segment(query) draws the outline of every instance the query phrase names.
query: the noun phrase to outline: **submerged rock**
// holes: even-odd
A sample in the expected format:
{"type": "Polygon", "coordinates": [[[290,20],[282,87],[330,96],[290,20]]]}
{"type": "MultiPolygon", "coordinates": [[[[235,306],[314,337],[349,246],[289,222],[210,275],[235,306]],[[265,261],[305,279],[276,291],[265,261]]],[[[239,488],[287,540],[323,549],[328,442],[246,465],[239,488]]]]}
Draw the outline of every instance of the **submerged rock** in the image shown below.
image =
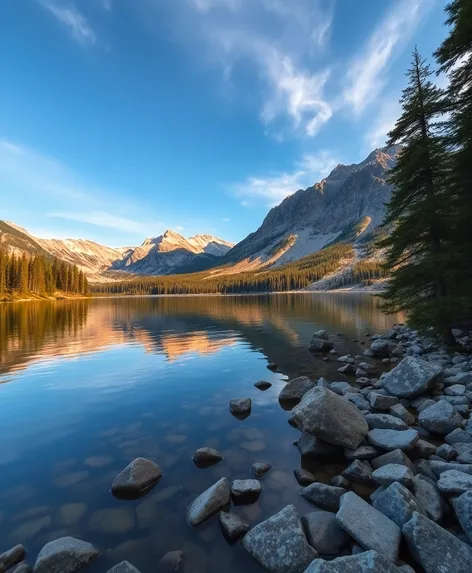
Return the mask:
{"type": "Polygon", "coordinates": [[[84,566],[97,557],[99,553],[97,549],[91,544],[72,537],[63,537],[48,543],[43,547],[38,555],[34,568],[34,573],[72,573],[84,566]]]}
{"type": "Polygon", "coordinates": [[[261,566],[271,573],[303,573],[308,565],[317,557],[317,551],[308,544],[302,528],[299,517],[293,505],[289,505],[273,516],[257,525],[247,533],[243,539],[243,546],[261,566]]]}
{"type": "Polygon", "coordinates": [[[316,479],[314,475],[310,472],[304,469],[297,469],[295,470],[294,471],[294,475],[298,483],[302,486],[307,486],[316,481],[316,479]]]}
{"type": "Polygon", "coordinates": [[[273,468],[270,464],[262,463],[254,463],[251,468],[251,473],[257,478],[259,478],[263,476],[267,473],[273,468]]]}
{"type": "Polygon", "coordinates": [[[213,515],[226,507],[230,502],[230,488],[227,478],[222,478],[196,498],[189,506],[187,512],[187,519],[192,526],[197,526],[209,519],[213,515]]]}
{"type": "Polygon", "coordinates": [[[221,511],[219,518],[220,525],[225,536],[229,541],[235,541],[241,537],[250,530],[251,524],[237,514],[221,511]]]}
{"type": "Polygon", "coordinates": [[[163,474],[162,470],[153,462],[144,458],[136,458],[114,479],[112,486],[112,493],[117,497],[139,497],[148,491],[159,481],[163,474]]]}
{"type": "Polygon", "coordinates": [[[158,564],[158,569],[159,573],[175,573],[178,571],[181,564],[185,553],[181,550],[177,550],[166,553],[159,561],[158,564]]]}
{"type": "Polygon", "coordinates": [[[194,462],[197,467],[208,467],[217,463],[223,459],[223,456],[216,450],[212,448],[207,447],[203,447],[196,450],[192,458],[194,462]]]}
{"type": "Polygon", "coordinates": [[[299,427],[304,431],[314,435],[328,443],[353,449],[358,447],[368,432],[368,426],[362,413],[355,405],[327,389],[316,387],[306,393],[301,402],[293,410],[294,417],[299,427]]]}
{"type": "Polygon", "coordinates": [[[403,569],[397,567],[390,561],[386,559],[375,551],[364,551],[359,554],[337,558],[332,561],[326,561],[322,559],[315,559],[306,570],[305,573],[402,573],[403,569]]]}
{"type": "Polygon", "coordinates": [[[333,349],[334,345],[331,341],[318,337],[314,335],[310,341],[309,346],[309,350],[312,352],[327,352],[333,349]]]}
{"type": "Polygon", "coordinates": [[[392,395],[402,398],[410,398],[424,393],[433,387],[435,383],[441,381],[443,376],[443,369],[439,366],[411,356],[407,356],[394,368],[390,372],[386,373],[382,376],[383,387],[392,395]]]}
{"type": "Polygon", "coordinates": [[[306,432],[302,432],[300,437],[296,444],[299,451],[302,456],[312,457],[314,458],[338,454],[340,451],[339,447],[327,443],[306,432]]]}

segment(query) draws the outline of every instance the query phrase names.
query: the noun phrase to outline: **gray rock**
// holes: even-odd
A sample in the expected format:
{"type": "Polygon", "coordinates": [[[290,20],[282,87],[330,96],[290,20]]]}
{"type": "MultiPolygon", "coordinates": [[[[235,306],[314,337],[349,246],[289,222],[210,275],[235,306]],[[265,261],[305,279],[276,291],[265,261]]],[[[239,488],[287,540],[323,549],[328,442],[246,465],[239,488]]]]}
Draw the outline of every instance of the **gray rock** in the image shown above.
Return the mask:
{"type": "Polygon", "coordinates": [[[337,523],[335,514],[322,510],[318,510],[305,515],[301,519],[307,539],[311,546],[315,548],[320,555],[336,555],[349,541],[349,536],[337,523]]]}
{"type": "Polygon", "coordinates": [[[354,404],[361,410],[363,410],[370,411],[371,409],[370,403],[360,394],[351,392],[346,394],[346,398],[354,404]]]}
{"type": "Polygon", "coordinates": [[[21,561],[21,562],[14,565],[10,568],[8,569],[8,573],[31,573],[32,571],[32,567],[25,561],[21,561]]]}
{"type": "Polygon", "coordinates": [[[428,442],[424,440],[420,439],[415,445],[412,454],[414,457],[421,458],[427,458],[436,453],[437,448],[435,445],[428,442]]]}
{"type": "Polygon", "coordinates": [[[382,339],[376,339],[371,343],[370,349],[374,356],[382,357],[386,357],[390,355],[390,346],[388,340],[382,339]]]}
{"type": "Polygon", "coordinates": [[[333,349],[334,345],[333,342],[314,336],[313,336],[309,344],[309,350],[313,352],[327,352],[333,349]]]}
{"type": "Polygon", "coordinates": [[[378,451],[372,446],[366,445],[362,445],[355,449],[345,449],[344,452],[345,457],[349,460],[353,460],[357,459],[364,460],[370,460],[378,456],[378,451]]]}
{"type": "Polygon", "coordinates": [[[360,368],[357,368],[356,373],[355,371],[355,376],[358,378],[363,378],[367,376],[367,372],[360,368]]]}
{"type": "Polygon", "coordinates": [[[402,569],[397,567],[391,562],[383,557],[375,551],[362,551],[361,553],[354,555],[336,558],[332,561],[326,561],[322,559],[315,559],[306,570],[305,573],[403,573],[402,569]]]}
{"type": "Polygon", "coordinates": [[[260,494],[262,490],[262,486],[259,480],[255,479],[236,479],[231,484],[231,495],[235,501],[240,501],[246,498],[251,498],[251,501],[255,500],[260,494]]]}
{"type": "Polygon", "coordinates": [[[71,573],[76,571],[90,562],[97,557],[99,553],[97,549],[91,544],[72,537],[62,537],[46,544],[41,550],[37,557],[34,569],[34,573],[71,573]]]}
{"type": "Polygon", "coordinates": [[[352,387],[349,383],[344,381],[339,381],[341,382],[333,382],[329,384],[329,389],[339,395],[343,395],[346,390],[350,390],[352,387]]]}
{"type": "Polygon", "coordinates": [[[322,509],[330,511],[336,511],[339,507],[341,496],[347,492],[344,488],[332,486],[318,482],[316,482],[304,488],[300,491],[300,495],[322,509]]]}
{"type": "Polygon", "coordinates": [[[420,404],[416,407],[418,414],[430,407],[434,405],[435,405],[436,402],[434,400],[426,398],[423,398],[420,404]]]}
{"type": "Polygon", "coordinates": [[[251,473],[257,478],[259,478],[263,476],[267,473],[273,468],[270,464],[262,463],[254,463],[251,468],[251,473]]]}
{"type": "Polygon", "coordinates": [[[452,499],[452,504],[458,520],[468,538],[468,539],[472,541],[472,491],[469,490],[464,493],[458,497],[452,499]]]}
{"type": "Polygon", "coordinates": [[[439,477],[443,473],[447,471],[454,470],[471,475],[472,475],[472,464],[465,464],[432,460],[429,463],[434,474],[439,477]]]}
{"type": "Polygon", "coordinates": [[[342,496],[341,501],[340,508],[336,515],[337,521],[343,529],[349,533],[363,548],[375,550],[387,559],[394,562],[397,558],[401,534],[399,527],[392,521],[353,492],[348,492],[342,496]]]}
{"type": "Polygon", "coordinates": [[[472,476],[457,470],[450,470],[442,473],[437,483],[437,486],[441,492],[449,494],[461,494],[472,489],[472,476]]]}
{"type": "Polygon", "coordinates": [[[352,356],[348,355],[343,355],[336,360],[339,362],[353,364],[355,364],[356,361],[355,360],[352,356]]]}
{"type": "Polygon", "coordinates": [[[430,432],[445,435],[462,426],[463,419],[447,401],[441,400],[434,405],[422,411],[418,417],[418,422],[420,426],[430,432]]]}
{"type": "Polygon", "coordinates": [[[266,381],[259,381],[254,384],[254,386],[257,388],[262,391],[265,391],[269,389],[272,385],[270,382],[266,381]]]}
{"type": "Polygon", "coordinates": [[[301,469],[297,468],[294,472],[295,477],[300,486],[304,486],[304,487],[309,485],[315,482],[316,480],[315,476],[310,472],[304,469],[301,469]]]}
{"type": "Polygon", "coordinates": [[[398,418],[388,414],[367,414],[365,418],[369,426],[369,429],[385,429],[404,430],[408,429],[408,425],[404,422],[398,418]]]}
{"type": "Polygon", "coordinates": [[[207,467],[215,464],[222,460],[223,456],[216,450],[212,448],[207,447],[203,447],[196,450],[192,458],[194,462],[197,467],[207,467]]]}
{"type": "Polygon", "coordinates": [[[426,573],[470,573],[470,565],[472,558],[472,548],[461,541],[455,536],[421,514],[415,513],[412,518],[403,528],[403,532],[411,552],[416,561],[422,566],[426,573]]]}
{"type": "Polygon", "coordinates": [[[281,391],[278,398],[280,402],[287,401],[294,401],[299,400],[311,389],[316,386],[314,382],[306,376],[302,376],[293,379],[287,382],[287,383],[281,391]]]}
{"type": "Polygon", "coordinates": [[[450,461],[455,459],[457,455],[456,451],[451,445],[447,444],[443,444],[437,448],[436,451],[436,455],[442,458],[447,461],[450,461]]]}
{"type": "Polygon", "coordinates": [[[425,476],[418,474],[413,479],[412,492],[426,516],[436,522],[441,521],[443,516],[441,497],[434,481],[425,476]]]}
{"type": "Polygon", "coordinates": [[[398,527],[402,528],[411,518],[414,512],[418,512],[423,513],[417,501],[409,490],[399,482],[394,482],[376,497],[373,503],[373,507],[385,515],[395,523],[398,527]]]}
{"type": "Polygon", "coordinates": [[[402,398],[408,398],[420,395],[433,387],[436,382],[442,381],[443,375],[443,371],[441,367],[412,356],[407,356],[394,368],[389,372],[382,376],[384,387],[390,394],[402,398]]]}
{"type": "Polygon", "coordinates": [[[366,483],[368,484],[373,483],[372,474],[372,468],[367,461],[361,461],[356,458],[341,474],[350,481],[356,483],[366,483]]]}
{"type": "Polygon", "coordinates": [[[140,573],[138,569],[137,569],[131,564],[127,561],[123,561],[121,562],[110,569],[109,569],[107,573],[140,573]]]}
{"type": "Polygon", "coordinates": [[[447,435],[446,434],[445,441],[450,445],[454,445],[458,443],[464,443],[472,445],[472,435],[461,428],[457,428],[447,435]]]}
{"type": "Polygon", "coordinates": [[[403,465],[407,467],[413,471],[413,464],[409,457],[400,449],[396,449],[386,453],[372,460],[371,464],[374,469],[377,469],[388,464],[398,464],[403,465]]]}
{"type": "Polygon", "coordinates": [[[243,539],[243,545],[253,558],[257,560],[261,566],[271,573],[302,573],[317,555],[316,550],[309,545],[307,541],[297,513],[293,505],[289,505],[273,516],[257,525],[247,533],[243,539]]]}
{"type": "Polygon", "coordinates": [[[231,413],[238,415],[243,415],[251,413],[252,402],[250,398],[243,398],[241,399],[232,399],[229,406],[231,413]]]}
{"type": "Polygon", "coordinates": [[[349,481],[341,475],[337,475],[332,477],[329,483],[333,486],[346,489],[350,486],[349,481]]]}
{"type": "Polygon", "coordinates": [[[220,525],[224,534],[227,539],[231,541],[235,541],[240,538],[250,530],[251,524],[240,516],[234,513],[232,513],[221,511],[219,515],[219,519],[220,525]]]}
{"type": "Polygon", "coordinates": [[[356,367],[351,364],[346,364],[338,369],[337,371],[346,375],[355,375],[356,371],[356,367]]]}
{"type": "Polygon", "coordinates": [[[22,561],[25,557],[25,549],[23,545],[19,544],[0,554],[0,572],[2,572],[14,565],[22,561]]]}
{"type": "Polygon", "coordinates": [[[136,458],[121,472],[117,475],[112,484],[111,492],[118,497],[138,497],[146,493],[159,481],[163,474],[159,466],[147,459],[143,458],[136,458]]]}
{"type": "Polygon", "coordinates": [[[408,425],[413,425],[415,422],[415,418],[407,409],[404,405],[399,403],[391,406],[389,410],[389,414],[402,420],[408,425]]]}
{"type": "Polygon", "coordinates": [[[359,368],[360,368],[371,375],[374,371],[375,373],[375,366],[372,365],[367,362],[363,362],[359,363],[359,368]]]}
{"type": "Polygon", "coordinates": [[[389,410],[390,407],[396,404],[398,404],[399,400],[397,397],[393,396],[384,395],[380,393],[376,392],[371,392],[369,395],[369,400],[372,408],[379,410],[389,410]]]}
{"type": "Polygon", "coordinates": [[[370,431],[367,436],[369,443],[375,446],[380,447],[386,450],[391,451],[396,449],[409,450],[413,448],[419,439],[419,433],[411,429],[400,431],[388,429],[375,429],[370,431]]]}
{"type": "Polygon", "coordinates": [[[444,393],[449,396],[464,396],[466,392],[466,387],[463,385],[459,384],[455,384],[447,387],[444,389],[444,393]]]}
{"type": "Polygon", "coordinates": [[[228,479],[222,478],[196,498],[190,505],[187,510],[187,519],[192,526],[197,526],[204,522],[224,508],[230,503],[230,489],[228,479]]]}
{"type": "Polygon", "coordinates": [[[334,446],[325,442],[306,432],[302,432],[300,437],[297,443],[297,447],[301,455],[314,458],[332,455],[339,453],[339,447],[334,446]]]}
{"type": "Polygon", "coordinates": [[[322,330],[316,331],[313,335],[313,337],[319,338],[323,340],[329,340],[329,333],[324,329],[320,329],[322,330]]]}
{"type": "Polygon", "coordinates": [[[407,466],[398,464],[387,464],[375,470],[372,474],[373,479],[381,485],[388,486],[395,482],[398,482],[407,487],[411,486],[413,482],[413,473],[407,466]]]}
{"type": "Polygon", "coordinates": [[[316,387],[309,391],[292,411],[299,427],[303,430],[329,443],[353,449],[357,448],[363,440],[368,431],[368,426],[362,413],[355,405],[327,389],[316,387]]]}

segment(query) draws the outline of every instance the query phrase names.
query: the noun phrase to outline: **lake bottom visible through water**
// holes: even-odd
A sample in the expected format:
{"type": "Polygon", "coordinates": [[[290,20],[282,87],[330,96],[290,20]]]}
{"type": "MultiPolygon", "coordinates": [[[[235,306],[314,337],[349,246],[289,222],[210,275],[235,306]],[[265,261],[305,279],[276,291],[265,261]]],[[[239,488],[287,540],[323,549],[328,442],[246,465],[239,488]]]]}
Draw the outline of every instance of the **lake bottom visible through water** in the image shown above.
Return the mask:
{"type": "Polygon", "coordinates": [[[293,443],[300,433],[286,422],[291,414],[279,405],[278,395],[288,379],[301,375],[330,380],[351,380],[336,371],[341,365],[332,354],[327,362],[308,353],[308,343],[314,331],[327,328],[339,354],[362,354],[368,341],[366,333],[384,332],[400,318],[382,315],[377,297],[344,293],[231,297],[146,297],[7,304],[0,305],[0,430],[3,442],[0,451],[0,553],[17,543],[24,543],[30,565],[46,542],[68,534],[90,542],[100,550],[100,558],[86,569],[92,573],[106,570],[126,558],[143,573],[159,572],[159,561],[168,551],[183,550],[184,558],[180,570],[187,573],[263,571],[238,542],[230,546],[223,536],[216,516],[194,529],[186,521],[186,510],[191,501],[220,478],[236,479],[253,478],[249,470],[254,462],[270,463],[273,469],[261,479],[263,491],[256,503],[231,508],[254,525],[293,503],[301,516],[314,510],[314,506],[298,495],[300,488],[292,472],[301,467],[313,472],[318,481],[327,482],[346,467],[346,460],[303,460],[293,443]],[[136,457],[145,457],[157,463],[164,473],[158,484],[139,500],[117,500],[110,491],[114,477],[136,457]],[[210,468],[198,469],[191,459],[195,449],[206,446],[218,449],[225,459],[210,468]],[[252,398],[252,414],[242,421],[232,416],[227,405],[232,398],[252,398]],[[265,393],[253,386],[260,379],[273,384],[265,393]],[[277,373],[266,369],[269,362],[278,363],[277,373]]]}

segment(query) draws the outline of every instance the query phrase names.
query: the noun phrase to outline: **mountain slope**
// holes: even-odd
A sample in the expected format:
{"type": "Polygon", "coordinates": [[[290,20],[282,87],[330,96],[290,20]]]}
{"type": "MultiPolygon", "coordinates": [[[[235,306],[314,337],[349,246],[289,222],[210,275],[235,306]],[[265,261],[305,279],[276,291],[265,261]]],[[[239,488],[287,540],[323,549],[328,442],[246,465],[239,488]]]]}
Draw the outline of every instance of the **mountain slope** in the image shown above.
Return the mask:
{"type": "Polygon", "coordinates": [[[0,221],[0,246],[17,255],[25,253],[29,255],[39,254],[44,255],[49,255],[48,251],[44,249],[38,240],[28,234],[27,231],[10,222],[0,221]]]}
{"type": "Polygon", "coordinates": [[[399,150],[399,146],[387,149],[378,149],[373,152],[360,164],[347,165],[338,165],[327,178],[304,190],[300,190],[288,197],[268,213],[260,228],[234,247],[222,259],[223,264],[233,264],[233,272],[260,268],[262,266],[277,266],[305,256],[337,241],[354,241],[363,234],[376,228],[382,221],[385,211],[385,204],[391,196],[392,188],[386,181],[387,173],[394,163],[399,150]]]}

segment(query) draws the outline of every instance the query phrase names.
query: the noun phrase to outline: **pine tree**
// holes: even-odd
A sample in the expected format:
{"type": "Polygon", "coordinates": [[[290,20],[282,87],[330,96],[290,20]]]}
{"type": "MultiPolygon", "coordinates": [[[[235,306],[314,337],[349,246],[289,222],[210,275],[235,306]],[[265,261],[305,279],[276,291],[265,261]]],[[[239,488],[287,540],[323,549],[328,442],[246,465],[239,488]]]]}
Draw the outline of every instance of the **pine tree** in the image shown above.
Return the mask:
{"type": "Polygon", "coordinates": [[[447,156],[445,144],[440,134],[437,121],[440,115],[443,94],[430,79],[432,72],[415,48],[411,67],[407,73],[409,83],[401,95],[402,114],[389,134],[388,146],[402,144],[396,166],[390,171],[390,183],[395,187],[391,199],[387,206],[385,225],[392,227],[392,233],[379,244],[387,248],[386,267],[393,272],[389,287],[384,295],[385,301],[384,307],[388,312],[409,311],[409,321],[418,328],[432,326],[443,336],[451,342],[450,306],[451,302],[446,272],[449,249],[449,213],[445,182],[447,167],[447,156]]]}
{"type": "Polygon", "coordinates": [[[450,199],[454,215],[452,220],[453,246],[449,272],[456,296],[455,316],[456,322],[469,322],[472,318],[472,201],[472,2],[468,0],[454,0],[446,6],[447,19],[446,23],[451,27],[450,33],[435,54],[440,67],[439,72],[447,73],[450,81],[446,100],[445,111],[449,113],[445,125],[445,132],[449,145],[451,160],[451,167],[448,179],[450,199]]]}
{"type": "Polygon", "coordinates": [[[18,288],[19,292],[23,293],[27,293],[29,290],[29,263],[25,253],[23,255],[20,262],[19,279],[19,284],[18,288]]]}

